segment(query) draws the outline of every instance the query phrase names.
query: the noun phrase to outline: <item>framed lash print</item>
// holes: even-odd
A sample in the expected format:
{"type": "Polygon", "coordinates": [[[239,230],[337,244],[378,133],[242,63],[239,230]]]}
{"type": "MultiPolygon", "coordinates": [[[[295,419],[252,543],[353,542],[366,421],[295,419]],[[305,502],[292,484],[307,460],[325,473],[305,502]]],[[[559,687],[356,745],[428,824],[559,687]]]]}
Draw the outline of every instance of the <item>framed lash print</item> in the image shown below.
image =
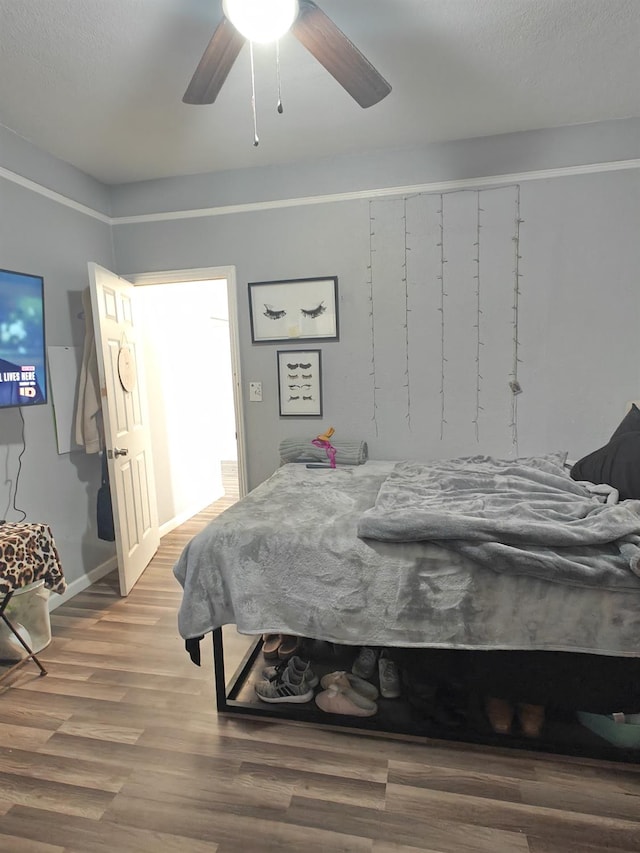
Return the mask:
{"type": "Polygon", "coordinates": [[[277,356],[279,399],[280,417],[318,417],[322,416],[322,395],[321,350],[278,350],[277,356]]]}
{"type": "Polygon", "coordinates": [[[338,340],[338,277],[326,277],[249,283],[249,295],[252,343],[292,341],[305,339],[338,340]]]}

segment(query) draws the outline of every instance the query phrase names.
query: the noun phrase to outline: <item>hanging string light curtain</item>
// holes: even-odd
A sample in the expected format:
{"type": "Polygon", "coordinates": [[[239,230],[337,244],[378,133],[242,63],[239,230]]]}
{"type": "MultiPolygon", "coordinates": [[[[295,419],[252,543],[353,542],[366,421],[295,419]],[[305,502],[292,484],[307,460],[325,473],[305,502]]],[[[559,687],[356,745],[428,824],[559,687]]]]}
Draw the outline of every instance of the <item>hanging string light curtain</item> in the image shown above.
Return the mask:
{"type": "MultiPolygon", "coordinates": [[[[511,411],[508,426],[513,447],[518,452],[518,397],[522,391],[519,374],[522,361],[520,335],[521,235],[520,186],[515,184],[508,188],[473,190],[473,211],[466,225],[468,238],[473,248],[469,254],[471,262],[467,279],[472,295],[472,304],[467,297],[467,308],[473,312],[473,385],[467,383],[474,398],[471,418],[476,443],[487,436],[487,422],[495,421],[496,368],[495,341],[492,341],[492,359],[485,358],[485,340],[495,319],[504,317],[495,298],[495,258],[499,259],[510,241],[513,247],[514,264],[512,274],[502,279],[500,302],[510,298],[510,357],[505,345],[503,355],[509,362],[503,369],[502,382],[506,379],[511,411]],[[487,215],[482,199],[497,191],[513,193],[515,212],[513,230],[509,232],[506,220],[502,222],[500,233],[496,229],[495,209],[487,215]],[[488,241],[482,238],[488,216],[492,217],[493,224],[488,241]],[[491,371],[489,392],[485,386],[487,368],[491,371]],[[496,256],[496,236],[499,236],[501,248],[496,256]],[[487,397],[491,402],[491,409],[486,411],[487,397]]],[[[428,266],[424,265],[424,247],[412,244],[410,219],[415,223],[415,209],[412,220],[408,213],[408,201],[416,198],[418,207],[423,193],[402,196],[401,224],[394,239],[397,251],[401,253],[399,269],[395,280],[401,291],[403,303],[402,339],[396,342],[403,350],[403,387],[406,391],[406,419],[408,430],[412,431],[412,402],[411,361],[412,333],[419,333],[422,320],[413,303],[417,291],[411,285],[415,276],[433,282],[431,308],[439,314],[437,326],[439,373],[438,382],[439,406],[439,436],[441,441],[449,437],[450,397],[458,393],[459,360],[450,332],[459,333],[459,316],[449,298],[452,276],[448,269],[447,251],[455,247],[457,221],[448,201],[451,196],[467,191],[457,191],[438,193],[428,240],[432,240],[428,266]],[[410,275],[409,267],[412,256],[414,268],[410,275]],[[416,247],[419,260],[410,253],[416,247]],[[457,360],[453,370],[450,361],[457,360]]],[[[368,202],[369,238],[366,284],[371,336],[372,419],[377,437],[383,382],[378,374],[376,327],[383,317],[376,315],[376,297],[387,284],[383,281],[384,257],[393,246],[376,233],[376,206],[397,203],[397,199],[382,199],[368,202]],[[375,265],[376,252],[382,252],[381,260],[375,265]]]]}

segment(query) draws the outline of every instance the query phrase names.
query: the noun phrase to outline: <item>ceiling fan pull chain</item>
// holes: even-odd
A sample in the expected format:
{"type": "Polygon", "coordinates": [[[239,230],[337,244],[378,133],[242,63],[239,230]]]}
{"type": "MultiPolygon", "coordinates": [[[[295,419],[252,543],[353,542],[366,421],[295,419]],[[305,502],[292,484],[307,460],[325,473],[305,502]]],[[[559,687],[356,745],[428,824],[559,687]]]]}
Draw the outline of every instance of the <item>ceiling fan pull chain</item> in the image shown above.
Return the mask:
{"type": "Polygon", "coordinates": [[[256,96],[255,98],[255,74],[254,61],[253,42],[249,41],[250,53],[251,75],[252,95],[251,102],[252,106],[252,110],[254,130],[254,141],[253,143],[254,147],[258,147],[259,143],[259,139],[257,129],[256,96]]]}
{"type": "Polygon", "coordinates": [[[277,110],[278,114],[283,114],[283,107],[281,97],[281,85],[280,62],[280,57],[279,44],[279,39],[276,43],[276,63],[277,85],[278,98],[277,103],[277,110]]]}

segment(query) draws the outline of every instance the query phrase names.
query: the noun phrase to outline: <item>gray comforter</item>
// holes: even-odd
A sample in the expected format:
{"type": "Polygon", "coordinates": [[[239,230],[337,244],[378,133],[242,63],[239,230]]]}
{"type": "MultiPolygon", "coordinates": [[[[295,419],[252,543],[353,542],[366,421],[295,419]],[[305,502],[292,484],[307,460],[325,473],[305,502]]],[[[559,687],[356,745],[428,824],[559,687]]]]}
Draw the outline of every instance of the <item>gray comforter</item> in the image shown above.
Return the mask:
{"type": "Polygon", "coordinates": [[[362,538],[391,542],[429,541],[452,550],[494,571],[524,574],[565,584],[615,589],[623,589],[635,584],[635,575],[640,576],[640,501],[613,502],[614,490],[610,490],[609,501],[589,489],[587,484],[573,481],[564,467],[564,453],[549,456],[503,460],[482,456],[436,461],[426,464],[408,461],[398,463],[381,487],[374,506],[363,513],[358,524],[358,535],[362,538]]]}
{"type": "Polygon", "coordinates": [[[637,656],[640,633],[640,579],[626,569],[624,592],[595,586],[577,587],[520,574],[491,572],[463,555],[429,542],[383,542],[357,537],[357,525],[364,512],[374,506],[379,490],[394,469],[395,462],[369,461],[365,465],[311,470],[300,464],[288,464],[203,529],[185,547],[173,571],[184,591],[179,613],[179,631],[184,638],[197,637],[225,624],[235,624],[242,634],[280,632],[352,645],[402,646],[477,649],[549,649],[637,656]]]}

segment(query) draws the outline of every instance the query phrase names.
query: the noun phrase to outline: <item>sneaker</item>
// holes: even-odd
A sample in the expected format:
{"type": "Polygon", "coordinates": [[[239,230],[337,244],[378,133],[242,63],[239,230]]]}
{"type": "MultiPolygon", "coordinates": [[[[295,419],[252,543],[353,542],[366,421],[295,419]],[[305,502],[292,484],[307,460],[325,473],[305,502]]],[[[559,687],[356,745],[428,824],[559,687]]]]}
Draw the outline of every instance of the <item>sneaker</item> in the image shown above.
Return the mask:
{"type": "Polygon", "coordinates": [[[268,703],[303,703],[311,701],[314,695],[314,691],[303,677],[296,676],[288,669],[284,669],[281,678],[270,681],[263,681],[255,685],[255,691],[259,699],[268,703]]]}
{"type": "Polygon", "coordinates": [[[317,705],[321,710],[331,714],[365,717],[373,716],[378,710],[376,703],[358,693],[351,688],[343,689],[334,683],[329,685],[327,689],[318,694],[315,700],[317,705]]]}
{"type": "Polygon", "coordinates": [[[366,698],[372,701],[378,698],[378,690],[376,686],[354,674],[343,671],[336,671],[323,676],[320,682],[323,689],[327,689],[331,684],[335,684],[344,689],[350,688],[366,698]]]}
{"type": "Polygon", "coordinates": [[[369,679],[373,676],[378,658],[378,651],[368,647],[362,647],[352,666],[352,673],[365,680],[369,679]]]}
{"type": "Polygon", "coordinates": [[[276,664],[268,666],[262,669],[261,676],[262,680],[270,681],[281,680],[282,675],[288,666],[288,661],[281,661],[276,664]]]}
{"type": "Polygon", "coordinates": [[[293,656],[287,661],[282,661],[276,665],[264,668],[262,672],[262,676],[265,680],[270,681],[281,679],[283,672],[288,669],[297,676],[303,677],[311,688],[315,688],[319,682],[318,676],[314,672],[311,667],[310,663],[297,656],[293,656]]]}
{"type": "Polygon", "coordinates": [[[381,653],[378,663],[380,692],[384,698],[398,698],[401,694],[399,671],[396,662],[390,658],[385,653],[381,653]]]}

